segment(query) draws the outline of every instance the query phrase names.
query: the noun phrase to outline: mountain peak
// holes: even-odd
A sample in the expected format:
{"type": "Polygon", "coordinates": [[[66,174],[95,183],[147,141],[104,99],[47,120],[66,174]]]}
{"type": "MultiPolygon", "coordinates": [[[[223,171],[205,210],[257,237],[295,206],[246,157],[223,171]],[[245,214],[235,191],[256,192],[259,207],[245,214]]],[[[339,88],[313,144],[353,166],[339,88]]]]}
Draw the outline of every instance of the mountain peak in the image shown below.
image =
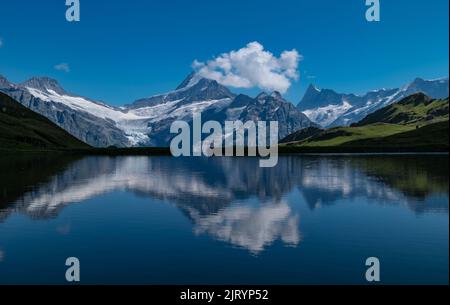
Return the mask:
{"type": "Polygon", "coordinates": [[[419,77],[416,78],[412,81],[414,82],[411,82],[408,86],[408,88],[420,86],[426,83],[427,81],[419,77]]]}
{"type": "Polygon", "coordinates": [[[408,94],[412,94],[418,92],[424,92],[428,95],[434,98],[445,98],[449,96],[449,83],[448,78],[444,78],[433,80],[425,80],[421,78],[416,78],[413,82],[408,85],[404,87],[404,91],[408,94]]]}
{"type": "Polygon", "coordinates": [[[307,89],[302,99],[298,105],[299,110],[304,110],[319,107],[323,104],[329,104],[330,102],[335,100],[335,92],[327,89],[322,90],[318,89],[314,84],[310,84],[307,89]]]}
{"type": "Polygon", "coordinates": [[[1,75],[0,76],[0,89],[6,89],[12,86],[12,84],[7,80],[9,79],[7,79],[1,75]]]}
{"type": "Polygon", "coordinates": [[[46,91],[48,92],[50,90],[54,91],[59,94],[66,94],[65,90],[61,87],[57,80],[47,77],[32,77],[32,78],[22,83],[21,86],[26,87],[28,87],[42,91],[46,91]]]}
{"type": "Polygon", "coordinates": [[[272,92],[270,96],[273,98],[278,99],[283,99],[283,98],[280,92],[276,91],[275,91],[273,92],[272,92]]]}
{"type": "Polygon", "coordinates": [[[175,91],[184,90],[193,87],[201,86],[202,88],[211,87],[217,88],[218,87],[225,87],[221,85],[217,82],[218,81],[212,79],[206,78],[200,76],[194,72],[191,72],[176,89],[175,91]]]}
{"type": "Polygon", "coordinates": [[[215,80],[200,77],[196,74],[191,73],[177,88],[176,90],[165,94],[137,100],[130,105],[126,106],[128,108],[137,109],[137,108],[153,106],[159,104],[170,101],[178,101],[183,100],[183,103],[217,100],[228,98],[234,98],[235,96],[228,88],[220,84],[215,80]]]}
{"type": "Polygon", "coordinates": [[[312,93],[319,93],[321,90],[317,88],[314,84],[310,84],[307,89],[306,92],[309,93],[307,92],[312,93]]]}
{"type": "Polygon", "coordinates": [[[270,95],[263,91],[257,95],[255,99],[261,101],[265,100],[269,97],[270,97],[277,100],[283,100],[283,98],[280,92],[276,91],[273,91],[270,95]]]}
{"type": "Polygon", "coordinates": [[[177,90],[179,90],[187,87],[192,85],[193,80],[196,75],[196,73],[195,72],[191,72],[180,84],[176,89],[177,90]]]}
{"type": "Polygon", "coordinates": [[[256,97],[256,99],[263,99],[267,97],[268,95],[267,93],[263,91],[264,92],[259,93],[256,97]]]}

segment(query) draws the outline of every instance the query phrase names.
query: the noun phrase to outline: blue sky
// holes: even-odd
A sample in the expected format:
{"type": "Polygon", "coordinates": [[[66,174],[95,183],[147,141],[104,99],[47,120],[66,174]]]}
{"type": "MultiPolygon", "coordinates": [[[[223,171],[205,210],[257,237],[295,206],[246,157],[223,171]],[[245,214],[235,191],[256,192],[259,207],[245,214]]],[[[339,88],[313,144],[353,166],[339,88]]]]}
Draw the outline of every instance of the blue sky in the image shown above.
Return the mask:
{"type": "MultiPolygon", "coordinates": [[[[139,0],[81,0],[81,22],[71,24],[65,20],[65,0],[47,0],[43,1],[3,1],[0,5],[0,74],[15,82],[20,82],[32,76],[46,75],[58,79],[68,91],[118,105],[124,104],[140,98],[174,89],[191,70],[191,65],[195,59],[204,62],[226,52],[243,48],[250,42],[257,41],[277,57],[284,51],[295,49],[304,57],[298,67],[300,78],[292,83],[285,96],[296,105],[309,83],[343,92],[360,93],[377,88],[401,86],[417,77],[432,78],[448,76],[449,38],[448,0],[381,0],[381,22],[370,23],[365,20],[365,0],[334,1],[330,0],[303,1],[297,0],[229,0],[225,1],[205,0],[190,1],[182,0],[149,1],[139,0]],[[68,63],[71,72],[55,70],[55,64],[68,63]]],[[[255,94],[262,89],[231,89],[236,92],[255,94]]]]}

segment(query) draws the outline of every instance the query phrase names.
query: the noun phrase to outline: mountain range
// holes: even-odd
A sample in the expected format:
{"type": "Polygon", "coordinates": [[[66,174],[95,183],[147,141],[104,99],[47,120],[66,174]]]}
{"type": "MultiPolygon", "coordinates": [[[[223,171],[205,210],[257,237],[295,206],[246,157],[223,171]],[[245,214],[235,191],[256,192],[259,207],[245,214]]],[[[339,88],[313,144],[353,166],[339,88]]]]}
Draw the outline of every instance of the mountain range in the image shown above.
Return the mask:
{"type": "Polygon", "coordinates": [[[180,120],[191,122],[194,112],[201,112],[203,121],[214,120],[223,123],[228,120],[240,120],[244,122],[250,120],[279,121],[279,139],[300,129],[317,125],[309,120],[304,114],[291,103],[285,100],[279,92],[263,93],[254,98],[242,94],[236,95],[224,86],[213,80],[203,78],[199,79],[190,74],[175,90],[164,94],[143,98],[122,107],[116,107],[71,93],[62,88],[56,80],[45,77],[35,77],[20,84],[13,84],[5,78],[0,76],[0,90],[30,109],[44,116],[79,139],[95,147],[106,147],[110,146],[123,147],[150,146],[169,147],[171,137],[175,136],[170,134],[170,127],[173,121],[180,120]]]}
{"type": "Polygon", "coordinates": [[[433,80],[424,80],[420,78],[416,78],[413,82],[406,85],[401,88],[373,90],[363,95],[337,93],[333,90],[329,89],[320,89],[313,85],[309,86],[303,98],[298,105],[297,108],[307,115],[310,120],[324,127],[348,126],[359,121],[368,115],[384,107],[399,101],[406,97],[416,93],[421,92],[434,99],[442,99],[449,96],[449,78],[444,78],[433,80]]]}
{"type": "Polygon", "coordinates": [[[304,128],[324,128],[350,125],[358,122],[370,114],[417,92],[422,92],[434,99],[448,98],[449,86],[448,78],[425,80],[418,78],[402,88],[373,90],[363,95],[337,93],[330,89],[319,89],[311,84],[297,107],[283,98],[279,92],[267,93],[263,92],[254,97],[242,94],[236,94],[214,80],[196,77],[193,73],[187,77],[172,92],[139,99],[122,107],[116,107],[66,91],[56,80],[46,77],[35,77],[16,85],[0,75],[0,90],[28,108],[42,115],[78,139],[95,147],[144,147],[149,146],[168,147],[173,136],[170,132],[170,125],[176,120],[192,121],[193,113],[201,112],[203,121],[214,120],[223,124],[226,120],[257,121],[279,121],[279,140],[304,128]]]}
{"type": "MultiPolygon", "coordinates": [[[[381,198],[391,198],[389,204],[407,206],[418,214],[440,210],[448,213],[448,205],[439,200],[433,200],[423,205],[423,200],[428,196],[448,191],[448,157],[437,156],[444,166],[427,166],[428,162],[417,162],[413,156],[374,158],[370,156],[360,156],[356,158],[345,158],[308,156],[280,158],[278,166],[268,169],[259,168],[256,158],[237,158],[232,162],[224,158],[201,158],[194,162],[187,158],[97,158],[93,157],[83,158],[64,153],[56,158],[50,154],[22,154],[14,158],[0,158],[0,223],[16,212],[37,219],[52,218],[59,214],[65,206],[119,190],[133,192],[138,196],[168,201],[178,208],[195,223],[204,221],[209,218],[228,214],[227,221],[216,221],[210,224],[215,226],[236,224],[236,230],[220,230],[226,232],[249,234],[255,230],[246,230],[249,222],[252,226],[256,221],[272,223],[270,215],[277,219],[281,214],[267,208],[271,206],[283,208],[284,199],[292,190],[297,190],[311,211],[330,205],[342,204],[342,196],[368,196],[381,204],[388,204],[381,198]],[[226,209],[240,207],[235,202],[245,203],[255,198],[264,203],[242,213],[223,213],[226,209]],[[258,209],[266,210],[265,217],[258,217],[258,209]],[[323,170],[328,170],[329,178],[323,179],[323,170]],[[398,166],[407,169],[403,174],[398,172],[398,166]],[[300,169],[302,176],[292,170],[300,169]],[[254,215],[257,219],[245,216],[254,215]],[[333,188],[328,186],[333,181],[333,188]],[[312,162],[319,166],[311,166],[312,162]]],[[[260,239],[261,232],[273,232],[273,226],[264,226],[267,230],[257,231],[253,241],[260,239]]]]}

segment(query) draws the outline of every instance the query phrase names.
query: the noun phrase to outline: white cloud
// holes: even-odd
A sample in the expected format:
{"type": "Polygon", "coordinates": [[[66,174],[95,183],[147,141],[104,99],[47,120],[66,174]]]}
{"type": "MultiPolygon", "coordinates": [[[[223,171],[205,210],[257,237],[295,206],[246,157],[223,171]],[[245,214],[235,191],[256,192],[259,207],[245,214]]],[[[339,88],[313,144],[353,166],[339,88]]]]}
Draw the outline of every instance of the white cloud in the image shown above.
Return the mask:
{"type": "Polygon", "coordinates": [[[55,65],[54,68],[59,71],[62,71],[67,73],[70,72],[70,68],[69,64],[65,63],[62,63],[55,65]]]}
{"type": "Polygon", "coordinates": [[[193,67],[197,72],[197,76],[213,79],[224,85],[239,88],[248,88],[257,87],[266,90],[275,90],[284,93],[288,90],[294,80],[298,80],[299,76],[298,66],[303,57],[294,49],[290,51],[283,51],[279,57],[274,56],[271,52],[264,50],[264,46],[257,42],[252,42],[239,50],[221,54],[220,56],[206,62],[194,61],[193,67]]]}
{"type": "Polygon", "coordinates": [[[235,206],[226,208],[215,214],[204,216],[200,216],[191,209],[191,217],[193,217],[196,224],[195,229],[195,234],[201,234],[206,233],[212,235],[218,239],[246,249],[255,254],[262,252],[264,248],[270,245],[276,240],[282,240],[286,245],[297,246],[301,240],[301,235],[299,231],[299,216],[291,209],[287,203],[283,202],[276,204],[268,204],[257,207],[243,206],[235,206]]]}

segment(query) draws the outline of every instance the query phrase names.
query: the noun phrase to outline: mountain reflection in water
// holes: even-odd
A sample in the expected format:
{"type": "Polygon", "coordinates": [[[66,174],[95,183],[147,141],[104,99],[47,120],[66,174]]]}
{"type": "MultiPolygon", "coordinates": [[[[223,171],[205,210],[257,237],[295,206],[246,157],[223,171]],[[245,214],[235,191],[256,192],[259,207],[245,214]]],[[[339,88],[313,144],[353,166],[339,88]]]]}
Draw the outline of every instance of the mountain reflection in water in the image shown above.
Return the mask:
{"type": "Polygon", "coordinates": [[[278,239],[287,245],[296,246],[302,240],[299,228],[300,216],[284,198],[296,190],[312,211],[321,206],[337,204],[341,199],[363,197],[376,200],[377,204],[396,204],[403,205],[418,214],[432,212],[448,213],[448,200],[425,200],[430,196],[448,196],[448,156],[421,157],[412,155],[396,156],[289,156],[281,157],[276,168],[259,168],[258,158],[208,158],[134,157],[87,157],[78,159],[38,155],[33,157],[25,156],[9,159],[0,163],[2,170],[0,177],[1,184],[0,221],[7,219],[8,215],[15,212],[26,214],[34,219],[42,219],[58,217],[65,205],[79,203],[108,192],[117,191],[133,192],[138,195],[171,202],[192,221],[195,234],[207,234],[215,238],[246,249],[256,254],[278,239]]]}

